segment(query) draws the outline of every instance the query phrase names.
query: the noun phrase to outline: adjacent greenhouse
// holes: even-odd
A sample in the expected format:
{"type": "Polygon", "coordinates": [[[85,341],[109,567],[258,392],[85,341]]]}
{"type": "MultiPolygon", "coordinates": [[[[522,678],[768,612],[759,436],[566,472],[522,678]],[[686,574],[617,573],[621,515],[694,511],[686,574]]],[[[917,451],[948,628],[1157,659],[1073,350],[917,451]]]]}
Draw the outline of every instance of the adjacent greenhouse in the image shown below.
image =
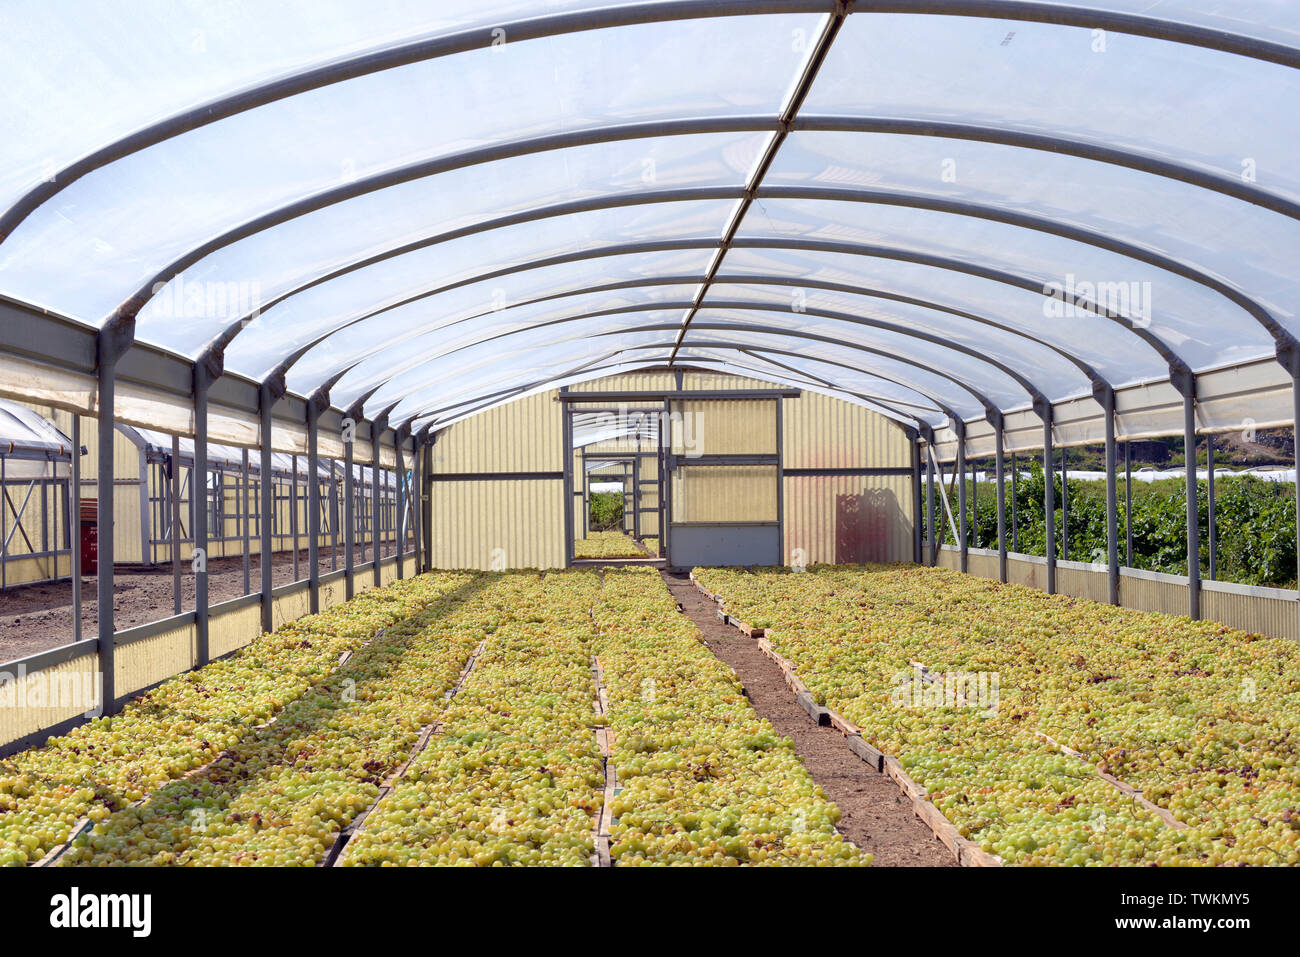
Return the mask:
{"type": "MultiPolygon", "coordinates": [[[[1300,424],[1300,6],[1268,0],[843,2],[839,0],[296,3],[46,4],[23,0],[0,13],[0,595],[0,690],[19,702],[55,678],[97,690],[0,710],[0,798],[49,790],[46,818],[0,799],[0,863],[330,863],[870,863],[871,855],[771,724],[763,703],[736,690],[760,679],[710,643],[744,633],[811,718],[840,732],[853,759],[896,780],[942,859],[964,863],[1297,863],[1300,808],[1287,715],[1300,702],[1294,460],[1227,515],[1215,444],[1300,424]],[[302,834],[250,836],[241,796],[213,798],[224,836],[178,847],[143,824],[191,774],[224,785],[297,749],[330,771],[302,834]],[[112,720],[142,753],[169,731],[159,704],[195,717],[167,763],[86,765],[81,748],[112,720]],[[1134,445],[1171,436],[1182,441],[1175,510],[1142,512],[1134,445]],[[891,719],[882,676],[900,668],[924,695],[975,675],[917,723],[891,719]],[[1137,698],[1179,724],[1200,764],[1142,722],[1111,725],[1137,698]],[[465,798],[485,765],[518,772],[490,811],[465,798]],[[1241,539],[1234,563],[1271,562],[1265,585],[1223,580],[1221,550],[1241,539]],[[1019,788],[1073,795],[1020,818],[994,796],[1019,788]],[[1005,709],[977,722],[962,710],[999,674],[1005,709]],[[160,580],[158,615],[124,619],[123,601],[160,580]],[[1094,833],[1085,807],[1128,829],[1130,847],[1094,833]],[[1160,565],[1135,568],[1134,538],[1160,538],[1160,565]],[[1121,649],[1148,674],[1155,691],[1127,686],[1121,649]],[[1238,681],[1273,695],[1222,710],[1238,681]],[[321,703],[347,680],[366,692],[337,709],[321,703]],[[1100,449],[1100,468],[1071,470],[1066,452],[1100,449]],[[56,621],[32,651],[32,608],[56,621]],[[1214,794],[1182,778],[1211,771],[1226,779],[1214,794]],[[362,773],[331,729],[373,757],[362,773]],[[1251,755],[1219,723],[1250,724],[1251,755]],[[785,787],[789,806],[752,803],[785,787]],[[659,765],[646,754],[689,738],[659,765]],[[707,808],[681,796],[715,788],[707,808]]],[[[289,822],[288,791],[259,778],[240,787],[289,822]]]]}

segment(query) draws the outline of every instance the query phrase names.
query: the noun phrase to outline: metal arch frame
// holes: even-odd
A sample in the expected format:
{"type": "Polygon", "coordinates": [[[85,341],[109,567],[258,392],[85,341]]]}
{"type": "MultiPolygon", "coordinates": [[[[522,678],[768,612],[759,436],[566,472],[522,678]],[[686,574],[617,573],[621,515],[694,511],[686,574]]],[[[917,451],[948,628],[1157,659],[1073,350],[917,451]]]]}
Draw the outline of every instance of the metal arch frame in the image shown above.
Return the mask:
{"type": "MultiPolygon", "coordinates": [[[[1118,149],[1061,137],[972,124],[938,122],[925,120],[816,116],[793,118],[791,130],[895,133],[986,142],[1043,152],[1060,153],[1180,181],[1251,203],[1300,221],[1300,205],[1236,179],[1207,173],[1195,168],[1118,149]]],[[[458,230],[415,241],[347,264],[289,290],[272,300],[259,311],[264,312],[294,295],[348,273],[418,249],[467,234],[458,230]]],[[[678,130],[665,135],[732,131],[707,122],[694,130],[678,130]]],[[[776,130],[780,124],[770,121],[765,127],[761,118],[754,120],[752,131],[776,130]]]]}
{"type": "MultiPolygon", "coordinates": [[[[693,326],[711,332],[737,331],[820,342],[850,351],[876,355],[916,367],[954,382],[977,398],[988,414],[1002,411],[998,405],[964,379],[955,376],[912,358],[862,344],[847,342],[831,337],[800,331],[784,331],[742,323],[726,323],[706,321],[693,326]]],[[[997,362],[964,347],[948,344],[947,347],[994,366],[1011,378],[1029,394],[1031,405],[1047,401],[1032,383],[997,362]]],[[[656,331],[675,328],[668,324],[645,326],[642,331],[656,331]]],[[[720,343],[712,342],[708,346],[692,342],[691,347],[718,348],[720,343]]],[[[728,342],[726,348],[742,349],[742,343],[728,342]]],[[[874,374],[871,369],[861,368],[861,372],[874,374]]],[[[798,353],[789,352],[793,356],[802,356],[798,353]]]]}
{"type": "MultiPolygon", "coordinates": [[[[374,73],[491,46],[501,30],[509,43],[611,27],[694,19],[796,13],[845,14],[853,4],[834,0],[746,0],[742,3],[682,0],[672,3],[643,3],[530,18],[390,45],[312,67],[209,100],[100,147],[57,172],[54,177],[28,191],[0,217],[0,245],[30,213],[82,177],[113,162],[202,126],[302,93],[374,73]]],[[[1097,10],[1032,0],[875,0],[862,12],[924,14],[1001,19],[1095,28],[1210,49],[1300,69],[1300,50],[1275,42],[1146,15],[1097,10]]]]}
{"type": "MultiPolygon", "coordinates": [[[[1036,386],[1015,369],[970,347],[946,341],[936,336],[883,321],[825,310],[808,309],[805,314],[877,328],[909,338],[921,340],[963,354],[994,367],[1014,381],[1027,392],[1032,406],[1049,401],[1036,386]]],[[[658,312],[677,312],[689,307],[690,303],[667,302],[648,305],[622,306],[551,320],[520,329],[503,332],[456,347],[433,357],[418,359],[401,372],[409,373],[436,362],[442,362],[462,351],[539,329],[608,316],[658,312]]],[[[759,325],[707,323],[700,328],[717,329],[726,328],[822,342],[845,349],[874,352],[904,361],[902,357],[832,337],[800,331],[784,331],[759,325]]],[[[707,308],[734,308],[780,315],[782,311],[768,304],[743,302],[712,304],[707,308]]],[[[590,338],[625,334],[630,331],[645,332],[680,327],[664,323],[650,323],[632,330],[622,329],[587,334],[590,338]]],[[[387,380],[357,400],[358,406],[363,404],[391,380],[387,380]]],[[[544,345],[555,345],[571,340],[576,336],[560,336],[544,345]]],[[[985,399],[982,403],[986,412],[999,411],[999,407],[985,399]]],[[[427,386],[399,396],[399,403],[427,386]]]]}
{"type": "MultiPolygon", "coordinates": [[[[1149,264],[1212,290],[1248,313],[1268,331],[1278,345],[1288,345],[1291,337],[1265,308],[1236,287],[1183,262],[1127,242],[1115,240],[1100,233],[982,204],[917,196],[892,191],[797,187],[764,187],[756,196],[834,202],[859,202],[929,210],[994,222],[1051,234],[1149,264]]],[[[728,187],[705,187],[696,189],[645,191],[633,194],[613,194],[575,203],[554,204],[464,227],[405,245],[397,251],[370,258],[370,262],[473,234],[577,212],[663,202],[738,198],[743,191],[728,187]]],[[[1185,377],[1190,372],[1185,361],[1169,346],[1152,333],[1115,314],[1093,308],[1094,312],[1116,320],[1152,345],[1174,374],[1185,377]]],[[[394,308],[483,279],[475,278],[416,295],[348,321],[315,338],[276,369],[282,374],[309,349],[335,331],[394,308]]],[[[242,317],[218,339],[219,347],[227,346],[245,325],[248,317],[242,317]]],[[[751,240],[736,237],[731,229],[721,242],[722,248],[750,248],[751,240]]],[[[292,290],[272,302],[267,309],[294,294],[292,290]]],[[[334,271],[336,276],[360,266],[334,271]]],[[[702,286],[706,295],[711,276],[702,286]]],[[[985,273],[982,278],[997,278],[985,273]]],[[[1042,293],[1041,286],[1031,291],[1042,293]]]]}
{"type": "MultiPolygon", "coordinates": [[[[922,308],[948,313],[986,325],[1040,346],[1059,355],[1080,370],[1094,387],[1110,387],[1105,379],[1088,364],[1063,347],[1053,344],[1024,331],[956,309],[901,295],[883,294],[881,298],[892,299],[922,308]]],[[[625,281],[540,297],[512,305],[511,309],[598,292],[657,285],[678,284],[681,277],[653,277],[644,279],[625,281]]],[[[465,348],[495,339],[565,322],[606,314],[641,311],[654,311],[675,306],[655,302],[629,307],[617,307],[539,322],[523,328],[477,340],[459,348],[465,348]]],[[[483,313],[453,321],[445,325],[412,331],[384,344],[384,348],[487,316],[483,313]]],[[[869,297],[873,294],[864,288],[832,283],[809,282],[802,285],[810,287],[833,288],[869,297]]],[[[325,341],[335,333],[356,323],[349,323],[319,337],[310,344],[299,349],[291,358],[295,361],[320,342],[325,341]]],[[[756,281],[771,285],[795,285],[791,278],[774,277],[756,277],[756,281]]],[[[334,382],[378,353],[372,351],[351,364],[344,370],[335,374],[334,382]]],[[[398,367],[394,375],[410,370],[420,361],[398,367]]],[[[855,320],[867,324],[904,331],[884,323],[855,320]]],[[[285,362],[277,369],[281,374],[288,371],[289,363],[285,362]]],[[[757,303],[748,308],[770,308],[772,312],[780,310],[757,303]]],[[[735,282],[746,282],[746,277],[742,277],[735,282]]],[[[838,318],[838,314],[827,317],[838,318]]],[[[690,307],[688,302],[682,308],[690,307]]]]}
{"type": "MultiPolygon", "coordinates": [[[[968,274],[1024,289],[1038,295],[1044,295],[1041,283],[1016,274],[944,256],[882,246],[793,239],[738,239],[732,244],[737,248],[761,248],[792,249],[861,255],[909,262],[968,274]]],[[[1117,323],[1120,327],[1131,331],[1149,344],[1169,366],[1172,374],[1175,370],[1188,368],[1178,355],[1155,334],[1134,325],[1127,319],[1089,302],[1079,300],[1076,305],[1117,323]]],[[[632,243],[616,247],[622,252],[628,252],[632,243]]],[[[344,370],[335,377],[335,382],[348,370],[344,370]]],[[[714,243],[706,243],[706,248],[712,248],[714,243]]],[[[584,255],[596,255],[594,251],[584,255]]]]}
{"type": "Polygon", "coordinates": [[[1236,199],[1300,221],[1300,203],[1242,180],[1138,152],[1069,137],[984,124],[924,119],[824,114],[800,115],[791,124],[791,132],[851,132],[905,135],[986,143],[1040,152],[1048,152],[1124,168],[1180,182],[1236,199]]]}
{"type": "MultiPolygon", "coordinates": [[[[801,188],[761,189],[759,196],[850,202],[854,201],[930,209],[975,218],[1005,222],[1023,228],[1036,229],[1142,261],[1203,285],[1227,297],[1261,321],[1273,324],[1270,333],[1278,337],[1280,328],[1265,310],[1238,290],[1176,260],[1089,231],[1059,225],[1049,220],[1013,214],[980,204],[921,199],[887,191],[830,190],[801,188]]],[[[535,209],[408,244],[405,251],[496,228],[579,211],[626,206],[642,203],[685,201],[696,198],[739,198],[739,192],[726,188],[704,188],[697,190],[653,191],[615,196],[609,203],[603,198],[535,209]]],[[[386,312],[484,279],[475,277],[405,297],[397,302],[347,320],[315,337],[276,367],[283,374],[307,352],[334,333],[386,312]]],[[[1105,385],[1098,373],[1067,350],[1036,339],[1066,357],[1096,384],[1105,385]]],[[[515,304],[519,306],[619,286],[611,285],[555,294],[515,304]]],[[[1026,335],[1020,331],[983,319],[977,320],[1018,335],[1026,335]]],[[[232,325],[226,343],[244,326],[247,317],[232,325]]],[[[932,304],[927,306],[972,319],[973,315],[932,304]]],[[[622,283],[623,288],[652,283],[629,280],[622,283]]],[[[272,302],[267,309],[293,294],[289,293],[272,302]]],[[[691,282],[695,277],[682,277],[691,282]]]]}
{"type": "MultiPolygon", "coordinates": [[[[616,362],[608,366],[598,365],[622,354],[622,350],[615,350],[557,377],[533,380],[487,394],[464,398],[445,406],[418,413],[410,422],[429,420],[422,428],[435,428],[507,401],[530,390],[543,387],[550,383],[565,381],[567,375],[594,368],[598,371],[629,366],[636,368],[654,368],[654,360],[616,362]],[[448,412],[453,413],[441,421],[438,416],[448,412]]],[[[718,359],[700,359],[693,361],[737,369],[763,377],[772,374],[742,363],[734,363],[718,359]]],[[[911,392],[917,392],[914,386],[875,372],[870,373],[854,370],[861,374],[870,375],[891,382],[911,392]]],[[[832,393],[849,394],[848,390],[832,385],[828,387],[832,393]]],[[[938,412],[950,414],[946,407],[937,407],[938,412]]],[[[809,374],[808,379],[827,382],[809,374]]],[[[735,350],[748,355],[748,349],[735,350]]],[[[810,360],[824,363],[830,360],[810,360]]],[[[796,374],[801,378],[805,374],[796,374]]]]}
{"type": "Polygon", "coordinates": [[[760,189],[760,197],[839,202],[855,202],[919,209],[995,222],[1054,235],[1145,263],[1206,287],[1226,298],[1258,321],[1280,346],[1290,341],[1290,335],[1270,312],[1234,284],[1216,278],[1209,273],[1174,258],[1136,244],[1110,237],[1095,231],[1031,215],[968,201],[940,199],[885,190],[779,186],[760,189]]]}
{"type": "MultiPolygon", "coordinates": [[[[931,427],[929,422],[899,406],[904,406],[927,412],[935,412],[952,417],[952,411],[938,404],[932,409],[922,404],[904,401],[895,397],[887,397],[851,390],[835,385],[832,381],[763,356],[758,351],[745,347],[736,350],[765,365],[770,365],[784,371],[784,378],[791,382],[806,379],[833,394],[853,396],[867,402],[875,403],[903,418],[909,419],[921,428],[931,427]]],[[[879,373],[864,373],[913,391],[913,387],[902,384],[879,373]]],[[[758,372],[755,368],[754,373],[763,376],[777,376],[781,373],[758,372]]],[[[823,361],[813,359],[809,361],[823,361]]]]}
{"type": "MultiPolygon", "coordinates": [[[[947,257],[887,247],[802,240],[741,239],[734,242],[735,248],[771,248],[855,254],[911,262],[930,267],[960,272],[1010,285],[1043,297],[1042,284],[1026,277],[947,257]]],[[[541,267],[535,264],[550,265],[558,262],[625,254],[642,249],[657,251],[668,245],[675,249],[698,248],[718,248],[718,242],[710,240],[644,244],[625,244],[527,263],[449,284],[437,290],[443,291],[502,275],[541,267]]],[[[1080,301],[1075,304],[1115,322],[1146,341],[1166,363],[1186,366],[1181,359],[1153,333],[1135,326],[1128,320],[1086,301],[1080,301]]],[[[321,342],[345,325],[321,335],[321,342]]],[[[346,373],[346,369],[339,372],[334,381],[346,373]]],[[[1007,328],[1008,333],[1021,334],[1016,330],[1007,328]]],[[[585,290],[578,290],[571,295],[581,295],[585,290]]],[[[283,372],[288,368],[282,365],[278,371],[283,372]]],[[[1056,348],[1047,343],[1042,343],[1049,348],[1056,348]]]]}
{"type": "MultiPolygon", "coordinates": [[[[409,421],[414,422],[429,419],[423,428],[436,429],[506,401],[525,392],[564,380],[562,376],[531,381],[490,394],[462,399],[448,406],[422,412],[409,421]],[[441,420],[438,416],[452,410],[459,410],[441,420]]],[[[870,372],[830,360],[798,356],[802,359],[844,368],[862,375],[867,375],[894,383],[904,389],[927,398],[917,387],[879,372],[870,372]]],[[[692,363],[715,365],[731,370],[737,370],[777,381],[769,371],[746,364],[719,359],[692,359],[692,363]]],[[[600,369],[630,366],[636,369],[656,367],[659,363],[649,359],[641,362],[624,360],[604,367],[596,365],[622,354],[623,349],[606,354],[586,365],[600,369]]],[[[935,402],[936,410],[952,419],[957,416],[954,410],[936,400],[930,400],[935,402]]],[[[796,378],[781,376],[783,380],[794,382],[805,377],[815,382],[829,382],[805,373],[795,373],[796,378]]],[[[832,384],[827,387],[832,394],[857,394],[832,384]]],[[[761,350],[730,347],[752,359],[760,358],[750,354],[761,350]]],[[[772,365],[769,359],[758,359],[772,365]]]]}
{"type": "Polygon", "coordinates": [[[48,181],[33,188],[0,216],[0,245],[31,212],[80,178],[111,163],[185,133],[244,112],[323,87],[404,66],[489,47],[498,42],[495,31],[502,30],[508,43],[614,27],[721,17],[799,13],[829,13],[839,5],[837,0],[678,0],[666,3],[638,3],[537,17],[473,28],[455,33],[389,45],[313,67],[210,100],[169,117],[101,147],[59,171],[48,181]]]}
{"type": "MultiPolygon", "coordinates": [[[[111,321],[130,321],[167,282],[202,259],[234,243],[304,215],[379,190],[450,171],[508,158],[592,144],[711,132],[776,132],[776,136],[747,186],[643,191],[636,194],[610,194],[589,200],[537,208],[428,237],[340,268],[273,299],[262,311],[307,288],[381,260],[454,239],[558,215],[645,203],[740,198],[742,205],[720,241],[723,252],[710,268],[719,269],[754,196],[797,195],[849,201],[857,194],[894,205],[928,208],[1040,230],[1092,245],[1155,265],[1203,284],[1215,282],[1209,275],[1166,256],[1160,265],[1147,258],[1156,254],[1093,232],[1030,216],[1016,216],[1000,209],[980,204],[933,200],[933,206],[924,206],[922,198],[888,191],[823,190],[803,187],[761,187],[761,181],[794,118],[715,117],[709,118],[622,124],[523,139],[412,163],[308,196],[260,215],[196,246],[154,274],[114,312],[111,321]]],[[[1211,287],[1254,315],[1276,337],[1286,334],[1266,310],[1226,283],[1211,287]]],[[[246,325],[247,315],[228,326],[211,344],[218,352],[230,343],[246,325]]]]}
{"type": "MultiPolygon", "coordinates": [[[[811,357],[785,350],[761,346],[743,346],[725,341],[694,343],[687,348],[717,349],[737,351],[747,354],[751,351],[766,355],[778,355],[840,367],[855,373],[874,376],[889,381],[911,390],[931,401],[955,422],[965,421],[950,406],[914,384],[901,382],[875,370],[823,358],[811,357]]],[[[982,405],[987,407],[988,399],[963,382],[941,371],[929,368],[923,364],[884,353],[879,353],[885,357],[908,365],[912,365],[950,381],[973,396],[982,405]]],[[[633,346],[624,351],[635,351],[659,346],[633,346]]]]}
{"type": "MultiPolygon", "coordinates": [[[[969,394],[985,410],[995,410],[999,408],[987,396],[963,380],[949,373],[914,359],[895,355],[886,351],[862,346],[853,346],[851,351],[876,355],[906,365],[914,367],[951,382],[961,391],[969,394]]],[[[899,382],[886,374],[878,373],[869,368],[823,359],[816,359],[830,365],[837,365],[858,373],[874,375],[909,389],[932,402],[952,418],[962,421],[947,404],[926,390],[914,384],[899,382]]],[[[671,343],[655,343],[621,347],[601,359],[638,351],[671,348],[671,343]]],[[[743,348],[742,344],[722,340],[715,342],[693,343],[691,348],[717,348],[739,351],[743,348]]],[[[755,350],[805,359],[813,358],[795,352],[760,346],[752,346],[755,350]]],[[[420,411],[400,420],[413,423],[430,413],[420,411]]],[[[670,331],[678,327],[666,323],[644,331],[670,331]]],[[[399,403],[419,394],[412,392],[403,396],[399,403]]],[[[425,391],[435,386],[427,385],[420,390],[425,391]]]]}
{"type": "Polygon", "coordinates": [[[312,212],[387,188],[458,169],[503,159],[570,147],[632,139],[642,139],[691,133],[739,131],[771,131],[775,124],[773,119],[713,117],[708,119],[666,120],[616,125],[515,140],[449,155],[416,161],[303,197],[263,213],[193,247],[153,274],[110,315],[109,323],[132,322],[144,306],[175,276],[208,256],[237,242],[312,212]]]}

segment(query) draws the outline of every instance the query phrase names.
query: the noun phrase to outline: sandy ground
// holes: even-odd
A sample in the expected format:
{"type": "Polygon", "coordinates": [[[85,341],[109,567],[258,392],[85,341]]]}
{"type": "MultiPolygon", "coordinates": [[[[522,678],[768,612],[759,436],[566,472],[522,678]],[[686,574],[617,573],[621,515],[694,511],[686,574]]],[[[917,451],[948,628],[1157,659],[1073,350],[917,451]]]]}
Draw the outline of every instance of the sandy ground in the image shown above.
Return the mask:
{"type": "MultiPolygon", "coordinates": [[[[73,590],[70,581],[15,586],[0,593],[0,663],[69,643],[75,639],[72,618],[73,590]]],[[[117,567],[114,578],[114,623],[117,631],[171,616],[174,612],[173,581],[171,565],[155,567],[117,567]]],[[[215,559],[209,563],[209,602],[213,604],[245,594],[241,557],[215,559]]],[[[85,576],[82,589],[82,638],[95,637],[98,627],[97,576],[85,576]]],[[[275,553],[273,564],[273,583],[277,586],[295,581],[292,552],[275,553]]],[[[194,577],[184,565],[182,577],[182,612],[194,608],[194,577]]],[[[250,563],[250,591],[260,592],[260,559],[254,555],[250,563]]],[[[319,557],[321,575],[336,569],[329,548],[323,548],[319,557]]],[[[305,549],[300,552],[298,580],[307,578],[308,556],[305,549]]],[[[338,548],[337,567],[342,568],[342,546],[338,548]]],[[[390,542],[383,555],[395,553],[390,542]]]]}

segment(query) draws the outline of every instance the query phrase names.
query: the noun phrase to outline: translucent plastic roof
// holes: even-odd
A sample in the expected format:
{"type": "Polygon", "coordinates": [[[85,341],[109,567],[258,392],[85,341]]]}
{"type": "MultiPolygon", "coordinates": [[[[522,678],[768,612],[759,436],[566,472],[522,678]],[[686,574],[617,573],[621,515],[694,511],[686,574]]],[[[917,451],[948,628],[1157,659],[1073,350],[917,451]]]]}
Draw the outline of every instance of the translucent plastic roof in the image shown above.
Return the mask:
{"type": "MultiPolygon", "coordinates": [[[[1092,3],[955,0],[848,4],[823,0],[454,2],[295,0],[236,6],[166,0],[117,5],[16,0],[0,13],[0,294],[91,327],[130,326],[141,342],[193,360],[220,356],[226,370],[259,381],[283,374],[290,391],[414,427],[437,426],[539,389],[642,367],[686,364],[801,386],[863,403],[905,424],[938,428],[1133,387],[1234,370],[1237,391],[1277,378],[1269,362],[1300,333],[1300,4],[1279,0],[1104,0],[1092,3]]],[[[1226,427],[1227,405],[1205,404],[1202,427],[1226,427]]]]}

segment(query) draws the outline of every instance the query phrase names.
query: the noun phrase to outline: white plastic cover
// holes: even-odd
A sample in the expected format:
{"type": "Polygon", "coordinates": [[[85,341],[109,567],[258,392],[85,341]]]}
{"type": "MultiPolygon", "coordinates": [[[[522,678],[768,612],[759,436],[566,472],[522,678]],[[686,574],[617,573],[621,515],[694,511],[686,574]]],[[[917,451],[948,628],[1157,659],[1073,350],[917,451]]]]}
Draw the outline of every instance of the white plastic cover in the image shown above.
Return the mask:
{"type": "MultiPolygon", "coordinates": [[[[674,0],[620,6],[616,0],[460,0],[436,4],[319,0],[228,6],[185,0],[118,5],[16,1],[0,13],[0,293],[95,328],[114,315],[135,319],[135,338],[191,359],[221,344],[226,371],[260,381],[278,371],[300,397],[327,388],[333,404],[415,427],[445,424],[504,400],[622,369],[684,363],[827,391],[905,422],[940,427],[942,452],[951,452],[950,415],[966,420],[971,451],[987,447],[989,408],[1005,412],[1010,443],[1035,442],[1034,396],[1053,402],[1058,442],[1098,441],[1103,429],[1093,387],[1115,387],[1121,436],[1181,429],[1171,363],[1197,374],[1197,425],[1210,431],[1288,419],[1288,381],[1273,357],[1300,329],[1300,124],[1300,6],[1280,0],[1111,0],[1040,3],[917,3],[903,13],[808,0],[711,5],[674,0]]],[[[36,339],[0,353],[0,393],[94,412],[93,381],[36,339]]],[[[193,426],[182,395],[136,381],[118,389],[118,418],[183,433],[193,426]]],[[[257,442],[255,410],[216,408],[210,432],[235,446],[257,442]]],[[[300,449],[301,428],[276,419],[276,448],[300,449]]]]}

